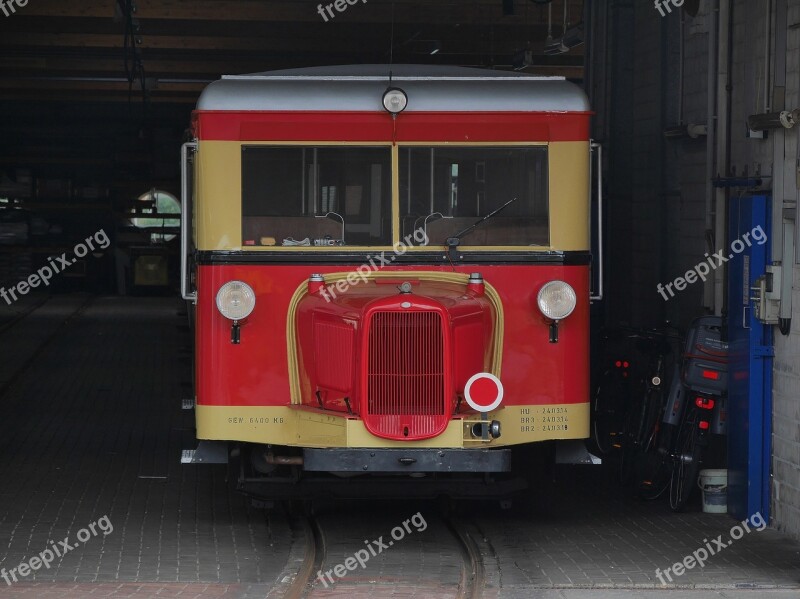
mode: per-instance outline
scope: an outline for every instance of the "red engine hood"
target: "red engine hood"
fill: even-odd
[[[458,406],[464,412],[468,407],[459,400],[469,376],[488,369],[492,359],[493,324],[495,317],[491,303],[481,292],[480,287],[440,282],[386,279],[359,283],[343,289],[316,286],[301,301],[297,311],[298,359],[303,403],[313,407],[350,413],[363,419],[368,430],[379,437],[408,440],[433,437],[443,432]],[[400,285],[410,282],[410,292],[401,292]]]

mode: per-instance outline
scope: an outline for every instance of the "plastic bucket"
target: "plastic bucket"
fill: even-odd
[[[700,471],[699,475],[698,484],[702,491],[703,501],[703,512],[708,513],[727,513],[727,470],[723,469],[708,469]]]

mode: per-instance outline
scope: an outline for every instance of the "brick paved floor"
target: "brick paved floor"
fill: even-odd
[[[250,508],[244,499],[227,491],[224,467],[189,467],[179,465],[180,449],[193,447],[193,413],[181,411],[180,398],[189,396],[190,350],[186,318],[177,315],[181,305],[173,299],[98,298],[62,327],[24,372],[14,374],[14,380],[0,400],[0,567],[8,570],[48,548],[51,540],[74,539],[80,529],[106,515],[113,526],[111,534],[94,536],[46,569],[31,573],[25,581],[88,582],[93,581],[240,583],[272,583],[281,571],[292,536],[285,521]],[[21,322],[0,335],[3,362],[19,366],[30,351],[24,340],[32,330],[41,342],[53,329],[54,313],[58,324],[83,301],[69,296],[57,296]],[[180,596],[193,596],[193,586],[174,585],[169,589],[186,589]],[[30,585],[20,584],[13,592],[29,592]],[[92,592],[111,593],[106,585]]]
[[[5,389],[28,361],[36,356],[38,352],[42,351],[69,319],[75,316],[88,299],[88,295],[72,294],[57,297],[49,301],[39,296],[26,296],[20,301],[9,306],[3,305],[0,309],[0,362],[0,396]]]
[[[487,509],[475,520],[492,545],[501,569],[502,597],[524,597],[532,589],[557,589],[614,588],[663,590],[654,570],[663,571],[705,545],[706,540],[716,547],[712,540],[722,534],[722,541],[731,544],[709,558],[703,568],[692,568],[666,585],[673,589],[791,589],[790,596],[800,599],[800,544],[773,530],[754,531],[735,541],[730,541],[730,529],[738,523],[728,515],[703,514],[698,504],[692,504],[686,514],[673,514],[665,501],[639,502],[614,484],[600,467],[582,466],[557,470],[556,482],[546,488],[551,494],[549,501],[534,501],[532,505],[515,504],[514,509],[506,513]]]
[[[456,596],[461,578],[463,560],[459,543],[429,502],[399,504],[391,501],[375,501],[368,503],[353,501],[350,505],[323,510],[316,516],[324,538],[326,557],[322,572],[329,571],[353,556],[355,551],[366,547],[364,541],[369,541],[371,546],[380,550],[376,556],[368,555],[365,568],[357,567],[339,579],[332,573],[333,582],[315,580],[313,592],[308,596],[318,599],[355,599],[360,598],[403,597],[409,599],[447,599]],[[411,532],[394,541],[390,532],[418,512],[420,526],[409,525]],[[380,539],[385,548],[376,543]]]
[[[222,466],[186,467],[179,464],[180,449],[193,447],[193,414],[180,410],[180,398],[190,396],[190,342],[178,301],[161,298],[96,298],[85,306],[86,295],[56,296],[0,335],[0,568],[11,569],[65,537],[73,541],[78,530],[107,515],[114,532],[91,538],[59,560],[9,587],[0,578],[0,597],[266,597],[281,573],[293,539],[288,525],[280,515],[266,515],[227,490]],[[474,506],[466,514],[483,532],[494,585],[491,594],[502,598],[591,599],[755,599],[800,599],[800,545],[773,531],[748,534],[698,569],[683,575],[671,590],[660,589],[654,570],[667,568],[718,534],[728,535],[733,519],[694,512],[673,515],[663,502],[637,503],[606,482],[601,469],[562,470],[551,501],[500,512],[495,504]],[[430,581],[454,584],[460,562],[446,533],[435,526],[413,535],[363,575],[386,579],[365,589],[344,581],[319,596],[426,597]],[[410,505],[398,500],[379,521],[365,518],[363,510],[340,510],[323,516],[331,536],[357,533],[370,540],[409,516]],[[329,564],[348,556],[348,545],[331,540]],[[391,578],[420,581],[417,589],[391,584]],[[423,564],[410,572],[410,563]]]
[[[544,589],[534,589],[515,594],[502,595],[506,597],[513,597],[521,599],[667,599],[798,599],[797,590],[765,590],[757,592],[753,591],[733,590],[716,591],[712,590],[691,590],[681,589],[659,590],[632,590],[614,589],[594,590],[578,589],[566,590]]]
[[[15,301],[9,297],[8,301],[0,296],[0,332],[13,321],[18,319],[31,311],[48,299],[48,294],[40,292],[36,292],[20,297]],[[6,281],[6,290],[10,285]]]
[[[156,598],[205,599],[230,598],[241,599],[263,599],[268,591],[270,585],[260,584],[187,583],[102,583],[18,583],[6,589],[0,588],[0,597],[18,599],[80,599],[84,598],[149,599]]]

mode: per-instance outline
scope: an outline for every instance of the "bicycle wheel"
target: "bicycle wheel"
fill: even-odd
[[[632,482],[636,463],[637,456],[639,452],[638,443],[639,431],[646,407],[643,401],[630,410],[623,429],[619,437],[618,445],[620,450],[619,473],[619,481],[622,486],[627,486]]]
[[[593,431],[594,440],[600,453],[607,456],[619,441],[619,436],[624,420],[625,391],[623,382],[620,378],[618,373],[612,370],[608,370],[604,374],[596,392],[592,409]]]
[[[651,470],[651,464],[660,428],[659,423],[663,408],[662,404],[663,394],[660,387],[649,387],[645,393],[643,403],[634,410],[631,427],[626,429],[620,467],[620,479],[622,484],[626,486],[632,484],[634,479],[643,480],[645,472]]]
[[[637,494],[638,498],[644,500],[653,500],[658,498],[669,488],[672,475],[672,464],[670,456],[670,450],[675,427],[665,423],[659,423],[653,439],[649,443],[648,450],[645,455],[640,473]]]
[[[628,486],[633,482],[635,475],[641,471],[644,455],[647,451],[648,440],[653,434],[655,427],[661,400],[660,388],[652,387],[643,380],[635,380],[632,385],[630,408],[620,439],[620,483],[624,486]]]
[[[699,438],[699,433],[694,417],[692,416],[682,422],[678,435],[670,485],[670,506],[673,511],[679,512],[684,509],[695,486],[702,457],[702,448]]]
[[[630,438],[624,438],[622,444],[620,452],[619,477],[620,484],[625,487],[629,486],[633,482],[635,473],[637,468],[639,453]]]

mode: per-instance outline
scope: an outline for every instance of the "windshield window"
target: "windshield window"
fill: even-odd
[[[282,246],[391,245],[391,151],[390,147],[279,147],[243,146],[242,151],[242,239],[245,246]]]
[[[443,245],[448,237],[454,236],[512,199],[518,198],[496,215],[484,222],[463,238],[462,246],[549,245],[548,214],[548,168],[546,147],[400,147],[400,199],[402,239],[424,227],[431,245]]]

